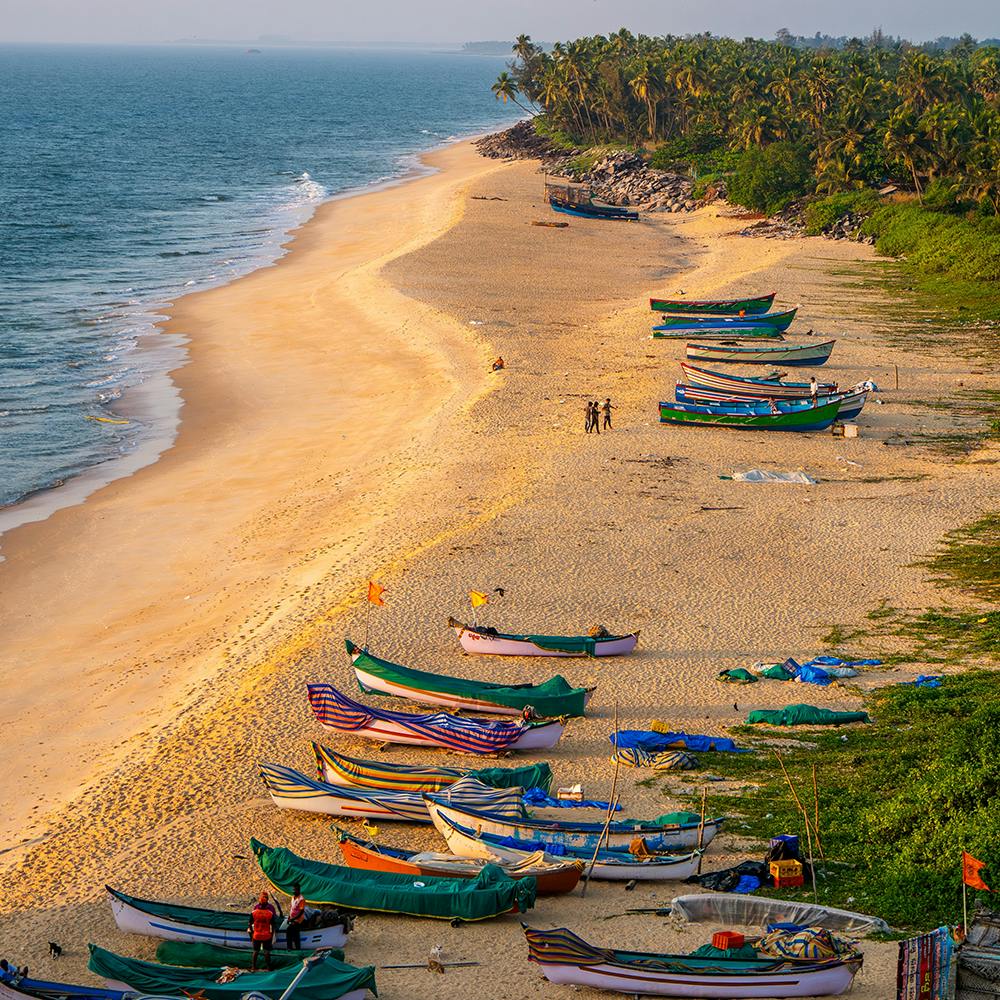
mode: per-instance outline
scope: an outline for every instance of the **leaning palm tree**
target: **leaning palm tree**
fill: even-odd
[[[517,98],[518,91],[517,84],[507,71],[502,71],[492,86],[491,90],[497,100],[501,100],[505,104],[509,100],[526,112],[534,116],[536,113],[521,103]]]

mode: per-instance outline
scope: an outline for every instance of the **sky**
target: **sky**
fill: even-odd
[[[702,5],[686,0],[289,0],[0,0],[0,42],[162,42],[183,38],[253,40],[268,34],[315,42],[457,42],[511,38],[523,32],[538,40],[553,41],[627,28],[648,34],[685,34],[705,31],[740,38],[748,35],[769,38],[782,26],[797,34],[864,35],[880,25],[885,32],[918,41],[968,32],[978,38],[1000,36],[1000,3],[996,0],[878,0],[718,0]]]

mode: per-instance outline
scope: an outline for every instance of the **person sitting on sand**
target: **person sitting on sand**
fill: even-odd
[[[302,895],[300,885],[296,882],[293,886],[293,893],[287,920],[286,939],[286,945],[289,950],[297,950],[301,948],[300,931],[305,922],[306,910],[306,901]]]
[[[277,915],[275,910],[268,900],[268,892],[261,892],[257,903],[251,913],[248,928],[248,932],[251,938],[253,951],[251,963],[251,972],[257,971],[257,963],[259,952],[263,950],[266,970],[271,972],[271,952],[276,929]]]
[[[23,972],[16,966],[11,964],[5,959],[0,959],[0,982],[10,982],[17,978]],[[23,971],[24,976],[28,975],[28,970],[26,966]]]
[[[505,365],[504,359],[500,356],[493,362],[492,366],[492,370],[496,371],[504,369]]]
[[[615,408],[612,404],[610,398],[606,398],[604,403],[601,408],[603,415],[603,425],[605,429],[612,429],[611,410]]]

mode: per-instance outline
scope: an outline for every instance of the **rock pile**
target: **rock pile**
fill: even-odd
[[[504,131],[486,136],[474,142],[478,150],[485,158],[500,159],[540,159],[547,162],[553,159],[557,154],[547,139],[537,134],[531,120],[525,120]],[[557,155],[566,155],[566,150]]]
[[[868,216],[852,213],[848,213],[823,230],[823,235],[828,238],[838,240],[847,239],[872,245],[875,243],[875,237],[862,235],[861,226]]]

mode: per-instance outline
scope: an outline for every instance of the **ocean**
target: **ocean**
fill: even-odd
[[[17,522],[15,504],[40,495],[64,504],[89,478],[92,486],[138,468],[142,445],[157,437],[168,444],[177,415],[127,407],[124,392],[164,376],[177,354],[145,348],[169,304],[185,292],[225,283],[277,259],[288,231],[305,221],[321,202],[339,193],[390,181],[415,170],[417,154],[447,141],[509,124],[521,116],[518,108],[497,103],[488,89],[506,62],[502,57],[443,52],[183,46],[129,47],[63,46],[0,46],[0,301],[0,514],[0,530]]]

